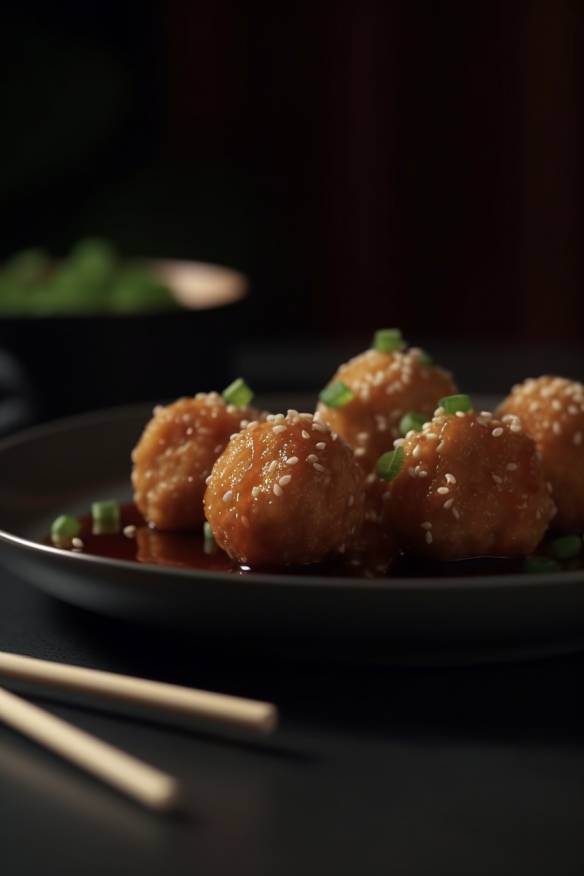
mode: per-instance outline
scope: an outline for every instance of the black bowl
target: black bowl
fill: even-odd
[[[156,398],[163,399],[221,387],[233,379],[231,351],[246,319],[245,278],[240,274],[212,266],[183,262],[157,262],[157,266],[182,307],[173,311],[142,314],[0,318],[0,347],[12,354],[22,366],[31,388],[33,404],[37,419],[45,419],[102,407]]]

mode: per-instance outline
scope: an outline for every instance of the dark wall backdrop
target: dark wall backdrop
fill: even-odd
[[[584,327],[582,284],[582,149],[584,5],[576,0],[472,0],[319,3],[315,2],[114,2],[110,0],[34,4],[26,1],[2,5],[1,20],[0,257],[21,246],[41,243],[60,253],[82,233],[107,234],[129,252],[201,258],[238,266],[250,274],[254,292],[246,334],[277,337],[310,331],[328,337],[366,332],[379,323],[402,325],[410,333],[516,340],[579,340]]]

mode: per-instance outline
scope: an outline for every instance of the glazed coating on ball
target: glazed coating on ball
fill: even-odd
[[[311,415],[290,411],[286,415],[269,416],[265,423],[251,423],[232,439],[213,467],[205,495],[205,514],[218,545],[239,563],[258,567],[296,565],[314,563],[336,552],[344,552],[362,517],[364,489],[363,477],[350,448],[335,434]]]
[[[442,397],[454,394],[457,390],[450,374],[444,370],[431,364],[422,350],[412,348],[405,351],[386,353],[371,349],[359,355],[340,367],[330,383],[342,382],[353,392],[353,399],[339,408],[329,407],[320,402],[317,410],[324,421],[353,447],[358,460],[365,471],[371,471],[380,455],[392,447],[393,440],[400,436],[399,425],[401,417],[412,411],[431,416],[438,402]]]
[[[205,482],[215,461],[227,445],[230,435],[261,415],[254,409],[227,405],[218,393],[200,394],[192,398],[182,398],[167,406],[158,406],[132,453],[133,468],[132,475],[135,503],[146,520],[161,530],[199,529],[204,520],[203,501]]]
[[[365,480],[365,496],[362,520],[347,551],[347,560],[350,567],[362,570],[365,574],[378,575],[387,571],[390,564],[397,554],[398,546],[393,524],[388,512],[387,491],[385,482],[379,479],[375,473],[370,473]]]
[[[489,412],[445,415],[440,408],[421,432],[412,432],[396,443],[403,448],[404,458],[398,475],[388,486],[388,511],[401,545],[406,551],[440,560],[450,560],[481,556],[519,556],[531,554],[542,539],[555,513],[555,507],[534,443],[522,430],[519,421],[513,417],[502,423]]]
[[[584,528],[584,385],[561,377],[543,376],[537,379],[530,379],[515,387],[496,412],[501,416],[514,415],[519,417],[525,431],[535,442],[541,455],[544,471],[552,486],[552,492],[559,511],[553,525],[563,528]]]

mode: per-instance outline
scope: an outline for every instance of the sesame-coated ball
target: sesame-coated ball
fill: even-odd
[[[530,379],[515,387],[496,412],[504,419],[507,414],[519,417],[525,432],[533,438],[541,455],[543,468],[551,485],[558,512],[553,525],[564,528],[584,528],[584,384],[559,377],[543,376],[537,379]]]
[[[350,448],[312,415],[289,411],[287,415],[269,416],[266,422],[249,426],[233,437],[213,467],[205,495],[205,514],[218,544],[237,562],[254,566],[281,566],[313,563],[337,552],[343,553],[362,517],[364,488],[363,477]]]
[[[371,471],[380,455],[391,448],[393,440],[400,436],[399,427],[401,417],[412,411],[430,416],[441,398],[453,394],[457,391],[450,374],[430,363],[425,353],[417,348],[386,353],[371,349],[359,355],[340,367],[330,383],[342,382],[352,391],[353,399],[339,407],[329,407],[321,402],[317,408],[321,419],[342,436],[354,449],[356,457],[365,471]]]
[[[539,544],[555,512],[555,508],[534,442],[523,432],[515,417],[505,422],[493,418],[491,412],[446,414],[439,408],[433,419],[419,432],[413,432],[397,443],[403,450],[403,461],[397,477],[388,484],[389,512],[402,548],[409,552],[445,561],[480,556],[518,556],[530,554]]]
[[[132,453],[133,468],[132,475],[135,503],[146,520],[161,530],[199,529],[204,519],[202,502],[207,478],[215,461],[225,448],[231,434],[261,416],[255,409],[227,405],[218,393],[200,394],[192,398],[182,398],[167,406],[156,406],[152,417]]]

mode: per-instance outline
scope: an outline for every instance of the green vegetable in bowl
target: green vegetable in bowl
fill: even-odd
[[[0,316],[88,316],[100,314],[133,314],[168,310],[179,306],[170,291],[144,262],[121,260],[111,242],[91,237],[76,243],[67,257],[59,261],[53,261],[41,250],[25,250],[13,256],[0,269]]]

